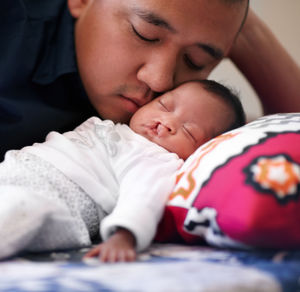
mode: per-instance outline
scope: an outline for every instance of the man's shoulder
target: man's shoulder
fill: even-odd
[[[64,73],[68,73],[77,72],[75,61],[73,43],[73,20],[69,12],[67,5],[67,0],[1,0],[0,19],[0,39],[1,37],[0,50],[2,53],[0,57],[0,72],[3,77],[0,83],[1,88],[3,83],[5,87],[14,86],[21,86],[27,83],[30,79],[36,83],[41,84],[48,84]]]
[[[5,20],[13,23],[15,19],[26,18],[35,18],[37,19],[47,17],[45,18],[50,18],[57,17],[62,9],[64,9],[67,5],[67,0],[38,0],[40,1],[34,0],[1,0],[1,7],[0,12],[1,18],[0,25]],[[4,18],[3,20],[2,14]]]

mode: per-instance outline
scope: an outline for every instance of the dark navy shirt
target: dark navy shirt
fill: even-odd
[[[80,80],[77,70],[74,43],[74,22],[68,10],[66,0],[1,0],[0,19],[0,162],[7,150],[20,148],[24,146],[43,141],[47,133],[53,130],[61,132],[71,130],[89,117],[96,114],[89,102]]]

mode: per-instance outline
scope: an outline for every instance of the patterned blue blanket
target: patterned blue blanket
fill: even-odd
[[[247,291],[272,292],[300,292],[300,251],[244,251],[220,249],[203,246],[192,246],[169,244],[153,244],[148,251],[140,255],[138,261],[134,263],[104,264],[93,258],[85,262],[81,259],[86,250],[40,254],[29,254],[0,263],[0,291],[127,291],[162,291],[239,292]]]

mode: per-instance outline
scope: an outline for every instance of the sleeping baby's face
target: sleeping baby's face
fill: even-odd
[[[177,153],[180,158],[185,159],[189,156],[201,145],[213,137],[219,132],[221,127],[224,128],[224,124],[230,124],[228,117],[233,115],[232,109],[220,98],[215,96],[204,89],[202,84],[195,82],[190,82],[182,85],[173,90],[166,93],[140,108],[133,116],[130,122],[130,126],[132,130],[171,152]]]

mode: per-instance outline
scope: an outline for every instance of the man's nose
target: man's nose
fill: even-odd
[[[152,91],[157,92],[164,92],[174,88],[177,61],[176,60],[176,56],[170,52],[169,54],[164,52],[162,53],[156,53],[151,55],[147,60],[139,69],[137,73],[137,78],[141,81],[145,83]]]

